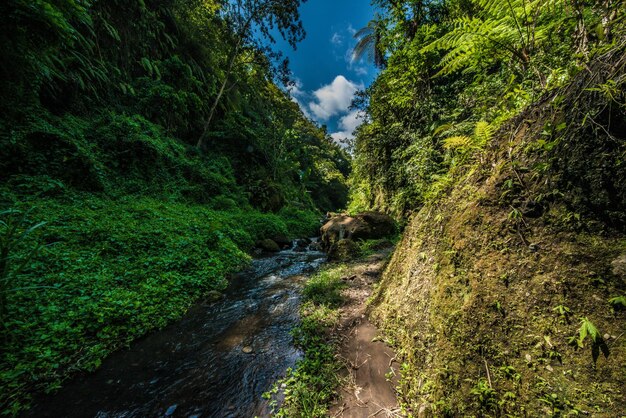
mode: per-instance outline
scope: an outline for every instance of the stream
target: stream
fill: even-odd
[[[301,354],[292,344],[291,329],[299,320],[300,293],[306,274],[315,270],[325,261],[325,254],[315,250],[298,251],[295,245],[292,249],[282,251],[271,256],[253,260],[249,269],[236,275],[225,292],[225,298],[215,303],[199,303],[192,308],[183,319],[132,344],[130,349],[119,351],[108,357],[96,372],[70,380],[57,394],[42,399],[27,415],[34,417],[95,417],[99,418],[122,417],[244,417],[267,416],[269,412],[267,402],[261,397],[284,373],[287,368],[293,366]]]

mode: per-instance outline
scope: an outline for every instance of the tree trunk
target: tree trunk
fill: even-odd
[[[218,105],[223,95],[239,51],[250,29],[254,15],[258,11],[252,11],[240,30],[237,36],[238,38],[237,43],[231,54],[225,76],[217,96],[210,110],[208,118],[205,124],[201,135],[197,142],[196,147],[200,149],[204,147],[211,123]]]
[[[235,62],[241,42],[241,39],[240,39],[233,51],[231,56],[229,62],[226,73],[219,90],[218,94],[214,101],[210,110],[208,118],[204,126],[203,131],[197,142],[196,147],[200,149],[204,147],[204,144],[208,134],[211,123],[218,105],[223,95]]]

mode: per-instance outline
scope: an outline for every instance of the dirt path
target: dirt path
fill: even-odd
[[[367,320],[366,303],[372,292],[372,285],[378,281],[390,255],[391,249],[380,252],[351,265],[349,274],[342,279],[349,285],[342,293],[347,303],[340,309],[340,326],[336,329],[337,337],[341,344],[340,355],[347,366],[342,372],[344,383],[340,389],[340,400],[331,408],[330,416],[347,418],[386,417],[400,417],[394,388],[397,382],[398,371],[393,350],[384,343],[378,340],[378,329]],[[386,376],[391,376],[390,381]]]

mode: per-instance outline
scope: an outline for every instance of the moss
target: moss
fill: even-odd
[[[626,340],[620,336],[626,326],[626,313],[612,309],[608,300],[626,289],[625,280],[612,272],[611,262],[626,250],[623,235],[581,215],[560,223],[554,220],[567,212],[563,204],[554,200],[544,215],[534,218],[512,214],[511,207],[501,201],[500,177],[506,175],[499,160],[506,156],[496,154],[485,164],[457,172],[450,192],[428,203],[412,218],[372,300],[372,320],[385,330],[388,341],[395,346],[404,363],[399,390],[405,412],[416,415],[422,409],[431,409],[435,416],[511,416],[587,413],[597,416],[619,416],[626,408]],[[581,347],[570,343],[572,336],[578,337],[582,318],[587,318],[606,337],[605,346],[590,339]],[[525,185],[532,188],[533,181],[529,172]]]

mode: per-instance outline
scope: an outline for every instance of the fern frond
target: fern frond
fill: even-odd
[[[446,149],[466,150],[470,148],[472,144],[472,138],[468,136],[455,136],[447,138],[443,141],[443,147]]]
[[[489,123],[485,121],[481,121],[476,124],[474,134],[475,140],[478,145],[483,145],[489,142],[493,136],[495,132],[495,128]]]
[[[439,127],[435,128],[433,132],[433,136],[437,136],[442,133],[445,132],[446,132],[453,128],[454,125],[450,123],[445,123],[447,124],[440,125]]]
[[[563,18],[564,14],[558,14],[557,9],[565,4],[565,0],[492,0],[472,0],[479,11],[474,17],[465,16],[452,21],[452,29],[423,48],[422,53],[443,50],[448,51],[439,63],[440,70],[436,76],[448,74],[464,69],[468,71],[478,70],[485,63],[485,51],[490,51],[489,60],[501,60],[508,56],[512,56],[523,65],[527,65],[529,60],[528,54],[537,46],[549,40],[551,33]]]

